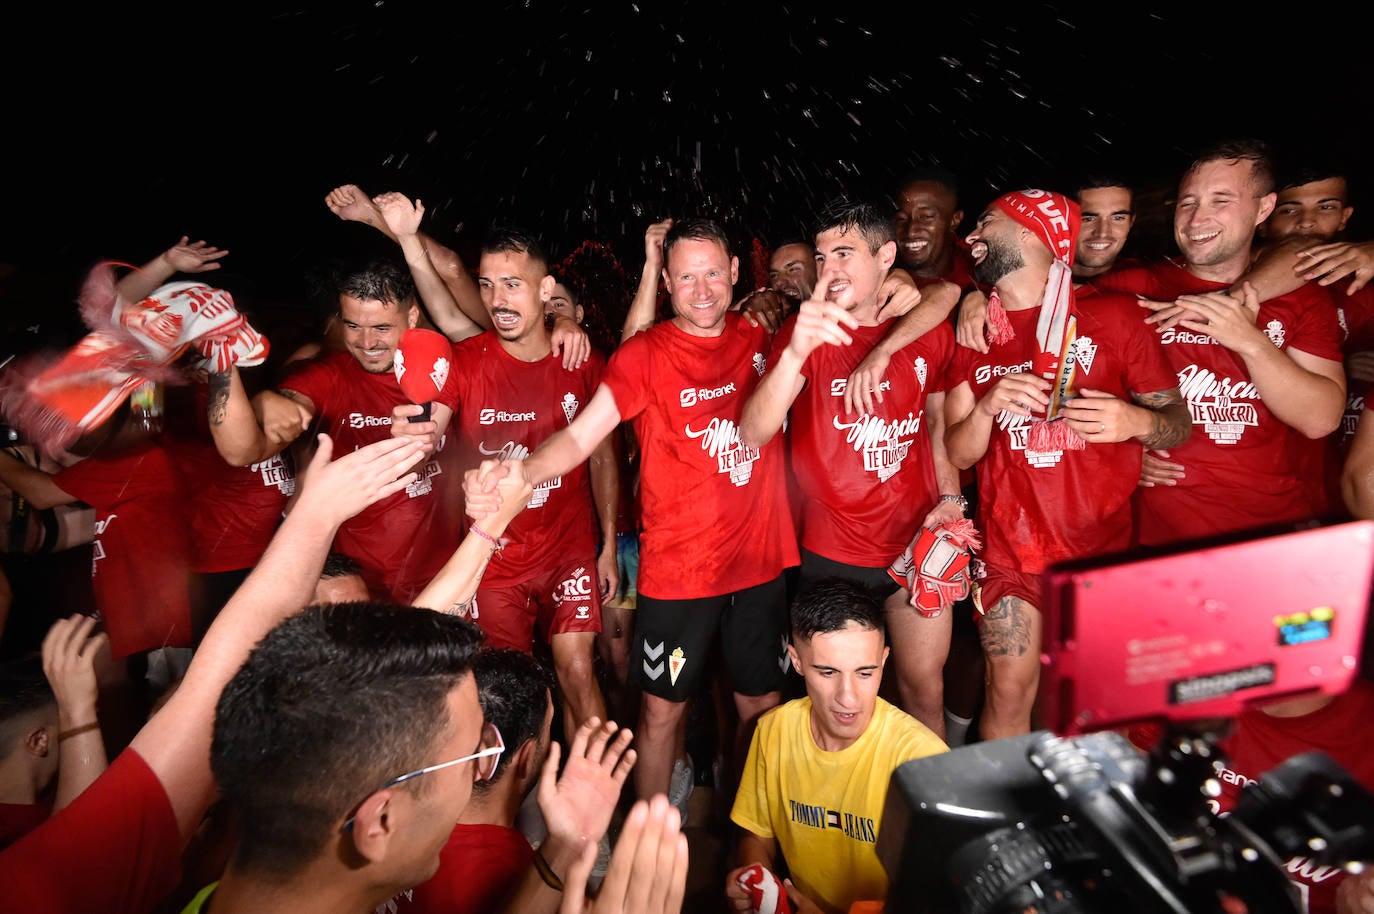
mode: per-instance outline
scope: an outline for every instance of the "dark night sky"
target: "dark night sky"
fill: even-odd
[[[892,5],[888,14],[773,0],[565,3],[552,0],[501,0],[490,4],[295,3],[264,13],[249,3],[173,10],[159,20],[142,5],[83,12],[55,5],[8,31],[18,46],[3,67],[10,89],[2,157],[6,186],[0,256],[27,277],[44,272],[75,279],[98,258],[145,261],[184,233],[232,249],[225,268],[285,289],[309,262],[358,238],[322,205],[330,187],[352,181],[371,193],[397,189],[426,202],[428,231],[463,250],[493,218],[522,223],[539,231],[557,254],[588,238],[613,244],[633,276],[641,265],[643,228],[653,219],[699,212],[719,217],[741,241],[793,233],[816,204],[834,191],[883,192],[912,164],[939,164],[957,171],[971,218],[999,188],[1064,185],[1085,168],[1120,170],[1143,186],[1168,187],[1199,142],[1246,133],[1286,145],[1299,125],[1311,125],[1297,148],[1350,157],[1369,119],[1352,111],[1371,96],[1367,67],[1349,50],[1312,62],[1318,42],[1249,18],[1161,4],[1026,4],[1017,15],[960,3]],[[10,282],[6,315],[33,307],[28,282]]]

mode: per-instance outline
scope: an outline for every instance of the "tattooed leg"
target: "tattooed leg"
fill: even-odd
[[[1039,679],[1042,636],[1041,615],[1036,607],[1020,597],[1009,595],[1000,599],[987,610],[981,621],[980,632],[986,663],[986,699],[980,722],[980,733],[984,740],[1029,733]]]

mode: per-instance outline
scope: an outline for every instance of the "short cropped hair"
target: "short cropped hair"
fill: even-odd
[[[896,239],[895,226],[892,211],[887,208],[879,208],[869,201],[852,199],[848,197],[836,197],[827,202],[816,215],[813,222],[813,237],[827,231],[856,229],[867,242],[871,252],[876,252],[883,244]]]
[[[481,246],[481,254],[513,253],[526,254],[532,260],[537,262],[547,271],[549,262],[548,253],[534,234],[519,227],[502,225],[493,227],[487,234]]]
[[[826,577],[810,582],[800,590],[793,603],[791,611],[792,642],[809,641],[814,635],[844,630],[851,622],[867,630],[877,630],[886,637],[884,605],[866,586],[848,579],[837,577]]]
[[[1075,200],[1079,199],[1084,191],[1089,190],[1118,187],[1124,188],[1134,196],[1134,189],[1131,183],[1120,175],[1103,172],[1093,172],[1085,175],[1078,180],[1074,193]]]
[[[701,217],[688,217],[674,222],[665,235],[663,246],[664,263],[667,263],[671,249],[676,243],[683,240],[712,241],[722,245],[727,256],[731,256],[731,247],[728,235],[722,227],[712,219]]]
[[[330,579],[362,574],[362,566],[357,560],[341,552],[331,551],[326,558],[320,575],[321,579]]]
[[[436,762],[431,753],[448,736],[447,695],[469,673],[483,637],[480,629],[466,619],[422,609],[370,601],[312,606],[279,624],[263,638],[225,688],[217,705],[210,765],[240,831],[233,858],[236,866],[272,878],[287,879],[319,855],[338,826],[362,800],[392,777]],[[422,794],[432,779],[418,778],[402,787]]]
[[[41,654],[32,652],[0,664],[0,759],[7,758],[17,747],[24,734],[40,712],[56,707],[57,699],[43,670]]]
[[[921,182],[926,182],[938,184],[944,187],[958,200],[959,188],[959,181],[957,176],[952,170],[933,165],[920,165],[912,168],[903,174],[896,186],[899,193],[912,183]]]
[[[1253,165],[1249,182],[1258,197],[1274,191],[1275,185],[1273,157],[1270,145],[1256,138],[1243,137],[1214,143],[1200,150],[1184,174],[1190,174],[1202,166],[1215,161],[1248,161]]]
[[[338,293],[365,301],[374,300],[406,309],[416,303],[416,289],[409,271],[390,259],[377,259],[358,269],[342,272],[335,277]]]
[[[474,783],[474,790],[479,792],[498,781],[504,774],[517,749],[527,741],[540,738],[545,715],[550,705],[555,679],[546,665],[532,655],[514,649],[489,647],[479,651],[473,664],[480,701],[486,721],[496,726],[506,747],[491,779]]]

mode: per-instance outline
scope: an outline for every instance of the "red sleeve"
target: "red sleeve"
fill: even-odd
[[[68,806],[0,854],[0,884],[6,909],[31,914],[86,914],[98,911],[104,914],[146,914],[178,887],[181,871],[182,841],[167,792],[144,760],[133,749],[125,749],[99,778]]]
[[[651,372],[652,355],[647,340],[654,327],[637,334],[618,348],[609,360],[600,382],[609,389],[614,399],[622,421],[628,421],[645,409],[649,404],[652,391]]]

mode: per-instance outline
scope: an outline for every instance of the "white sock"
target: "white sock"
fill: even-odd
[[[945,708],[944,713],[946,732],[946,744],[952,748],[964,745],[968,729],[972,723],[972,718],[962,717]]]

